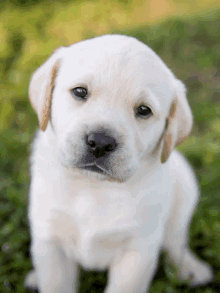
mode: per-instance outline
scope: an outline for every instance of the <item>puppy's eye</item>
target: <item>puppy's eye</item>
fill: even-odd
[[[139,106],[136,110],[136,115],[139,117],[144,117],[142,118],[148,117],[152,115],[152,112],[150,108],[144,105]]]
[[[71,90],[73,94],[77,97],[84,99],[86,99],[87,95],[87,89],[82,87],[77,87]]]

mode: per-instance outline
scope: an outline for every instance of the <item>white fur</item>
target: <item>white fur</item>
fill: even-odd
[[[188,229],[193,212],[197,204],[199,195],[197,183],[193,172],[183,156],[174,149],[165,164],[160,163],[166,119],[169,115],[170,108],[176,96],[179,107],[174,119],[171,132],[176,141],[187,135],[190,131],[192,120],[191,113],[185,95],[185,89],[163,62],[151,49],[134,38],[117,35],[110,35],[84,41],[65,48],[58,49],[33,76],[30,87],[30,98],[40,120],[44,101],[45,89],[50,71],[55,62],[60,61],[54,85],[51,110],[51,117],[45,132],[39,130],[34,141],[31,162],[31,178],[29,216],[32,240],[31,250],[34,268],[37,273],[33,272],[26,278],[26,286],[33,288],[37,286],[41,293],[77,293],[77,262],[87,269],[109,269],[109,280],[105,293],[144,293],[148,288],[156,270],[159,253],[162,248],[167,249],[178,268],[180,278],[187,279],[193,274],[191,285],[194,286],[212,281],[213,276],[212,269],[205,263],[197,259],[188,248]],[[101,127],[112,133],[121,146],[107,158],[106,175],[79,169],[80,163],[86,155],[86,149],[84,135]],[[79,101],[71,95],[70,90],[78,86],[88,87],[89,96],[86,101]],[[136,118],[134,109],[144,104],[152,108],[153,116],[146,119]]]

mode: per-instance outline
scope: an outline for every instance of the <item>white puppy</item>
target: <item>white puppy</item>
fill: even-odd
[[[212,281],[213,273],[209,265],[197,259],[188,248],[188,230],[191,218],[198,201],[199,192],[194,173],[182,155],[173,149],[189,135],[192,125],[192,114],[185,95],[185,87],[172,73],[158,56],[147,46],[134,38],[120,35],[106,35],[74,44],[67,48],[61,47],[34,73],[30,85],[30,100],[38,116],[40,128],[34,141],[31,162],[31,178],[29,216],[32,240],[31,251],[35,271],[29,274],[26,280],[26,286],[31,288],[38,287],[41,293],[77,293],[77,266],[79,262],[85,269],[109,269],[109,281],[104,293],[143,293],[147,291],[156,269],[160,250],[166,249],[177,266],[180,279],[191,279],[191,285],[194,286]]]

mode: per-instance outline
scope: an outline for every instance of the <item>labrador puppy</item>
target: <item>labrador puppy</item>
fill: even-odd
[[[191,218],[199,198],[199,190],[193,171],[183,156],[174,148],[186,139],[192,128],[192,115],[186,96],[186,89],[156,54],[146,45],[134,38],[120,35],[106,35],[57,49],[51,57],[33,74],[30,84],[30,100],[38,116],[40,127],[33,144],[31,159],[31,175],[29,217],[32,238],[31,251],[34,269],[27,277],[25,285],[30,288],[38,288],[41,293],[77,293],[77,267],[79,263],[86,269],[109,270],[109,281],[104,293],[146,293],[157,268],[159,252],[163,249],[167,250],[171,259],[176,265],[179,278],[183,280],[190,280],[191,287],[207,283],[213,280],[213,273],[210,266],[197,258],[188,247],[188,230]]]

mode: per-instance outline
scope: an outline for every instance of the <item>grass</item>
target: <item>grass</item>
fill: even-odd
[[[219,217],[220,205],[220,80],[220,40],[219,36],[220,26],[220,12],[216,11],[209,17],[200,17],[184,19],[174,18],[153,26],[140,26],[133,29],[116,30],[112,28],[111,33],[122,33],[136,37],[150,46],[156,51],[173,71],[179,79],[183,80],[187,86],[189,102],[194,113],[194,129],[189,139],[179,148],[187,157],[195,169],[201,188],[201,200],[193,219],[190,232],[190,245],[192,249],[200,258],[209,262],[215,270],[215,282],[209,286],[190,289],[186,285],[182,287],[178,286],[169,265],[165,260],[165,255],[161,256],[158,270],[151,287],[150,293],[162,292],[166,293],[179,292],[213,293],[220,291],[220,249],[219,245],[220,231],[220,221]],[[8,25],[2,32],[3,46],[0,50],[0,133],[0,240],[0,292],[29,292],[23,288],[24,277],[32,267],[29,254],[30,238],[27,220],[27,212],[29,177],[28,157],[30,152],[30,143],[37,128],[37,118],[28,100],[28,85],[31,73],[43,62],[58,43],[54,38],[49,39],[46,30],[40,25],[39,18],[46,22],[52,18],[54,12],[47,8],[47,15],[41,15],[40,6],[31,6],[32,19],[28,31],[23,30],[26,24],[13,25],[12,21],[8,20]],[[80,275],[81,283],[80,292],[103,292],[107,277],[107,273],[87,272],[82,271]],[[85,30],[81,38],[89,38],[96,34],[91,30]],[[16,23],[16,13],[22,13],[15,10],[13,16]],[[7,9],[3,16],[7,18]],[[27,21],[24,14],[23,22]]]

